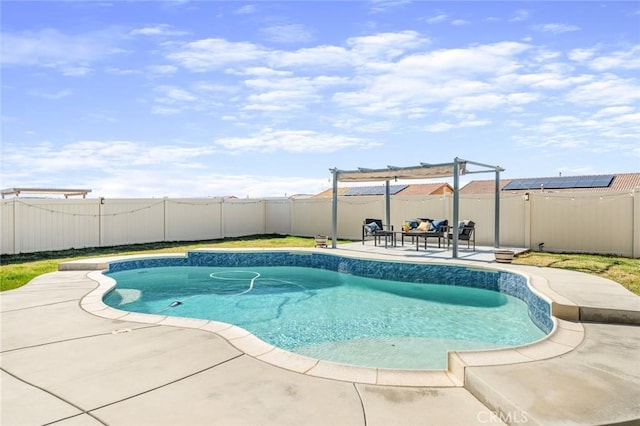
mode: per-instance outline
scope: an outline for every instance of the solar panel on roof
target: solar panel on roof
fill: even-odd
[[[597,176],[560,177],[540,178],[534,178],[514,179],[504,186],[502,190],[514,190],[541,189],[542,185],[546,189],[562,189],[585,188],[602,188],[610,186],[614,176],[612,175],[599,175]]]
[[[385,195],[385,186],[364,186],[362,187],[357,187],[349,188],[343,195],[347,196],[370,195]],[[389,185],[389,193],[392,195],[398,193],[404,189],[409,185]]]

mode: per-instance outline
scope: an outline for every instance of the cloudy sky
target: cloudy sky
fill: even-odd
[[[640,172],[640,3],[628,1],[443,2],[396,0],[354,1],[182,1],[1,1],[2,128],[1,187],[55,187],[92,189],[91,197],[206,197],[211,196],[266,197],[319,192],[331,186],[329,168],[351,169],[450,162],[456,157],[504,167],[505,178]],[[492,175],[468,175],[469,179],[491,179]]]

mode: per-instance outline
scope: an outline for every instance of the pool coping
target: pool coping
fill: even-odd
[[[406,370],[357,366],[316,359],[287,351],[265,342],[241,327],[221,322],[123,311],[108,306],[101,300],[115,285],[115,280],[103,274],[111,262],[141,259],[186,257],[184,253],[166,253],[103,257],[66,262],[59,264],[59,271],[90,271],[86,276],[99,284],[80,300],[80,307],[87,312],[103,318],[142,323],[198,329],[216,334],[244,354],[277,367],[315,377],[367,384],[418,387],[463,387],[465,383],[465,370],[470,367],[493,366],[531,362],[560,356],[575,349],[584,339],[585,329],[579,321],[580,307],[567,298],[554,291],[545,277],[521,271],[511,265],[503,264],[478,265],[478,262],[460,260],[436,261],[429,259],[404,259],[400,262],[469,266],[481,269],[504,271],[524,276],[530,289],[550,304],[553,329],[545,338],[529,344],[510,348],[468,351],[449,351],[447,357],[447,370]],[[275,251],[329,253],[326,249],[286,248],[253,249],[200,249],[192,251],[219,252],[271,252]],[[343,250],[337,250],[334,255],[370,260],[399,262],[399,259],[376,253],[356,254]]]

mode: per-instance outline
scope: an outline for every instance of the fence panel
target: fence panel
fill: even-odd
[[[337,233],[339,238],[358,240],[361,239],[362,225],[365,218],[378,218],[386,222],[385,217],[385,199],[381,196],[340,196],[338,199],[338,204]],[[331,227],[332,213],[329,209],[329,231],[328,235],[331,235]],[[330,198],[327,202],[330,208],[332,208],[332,201]],[[393,216],[390,224],[394,224]]]
[[[15,202],[15,248],[15,253],[24,253],[75,248],[95,247],[99,245],[98,225],[99,221],[99,200],[88,200],[20,199]]]
[[[9,201],[0,203],[0,254],[12,254],[17,253],[15,249],[15,241],[14,210],[16,203],[14,199]]]
[[[293,216],[291,227],[293,235],[304,236],[326,235],[330,236],[332,232],[332,204],[325,199],[295,199],[292,206]]]
[[[259,199],[225,199],[223,203],[223,223],[224,237],[235,237],[264,234],[265,232],[265,212],[264,201]]]
[[[527,247],[527,225],[528,227],[527,212],[528,206],[524,195],[503,195],[500,200],[500,227],[499,238],[501,247]],[[492,204],[491,209],[491,220],[493,223],[493,212],[494,208]],[[492,223],[491,230],[495,229]],[[490,240],[493,242],[493,235]],[[493,196],[491,202],[493,205]]]
[[[291,225],[292,221],[292,206],[295,201],[293,201],[287,198],[282,198],[278,199],[270,199],[265,201],[265,232],[268,234],[274,234],[289,235],[293,234]]]
[[[213,199],[165,199],[165,241],[193,241],[223,238],[222,225],[222,199],[218,198]]]
[[[165,230],[164,199],[106,199],[101,206],[101,222],[100,226],[102,246],[110,246],[165,241]]]
[[[544,243],[544,249],[550,251],[599,253],[600,254],[616,254],[629,257],[633,256],[633,207],[634,199],[629,192],[604,193],[600,195],[591,193],[577,193],[531,193],[530,198],[532,211],[531,216],[531,245],[537,248],[538,244]]]

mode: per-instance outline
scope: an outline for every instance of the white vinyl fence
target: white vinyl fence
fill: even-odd
[[[303,199],[276,198],[260,199],[199,198],[189,199],[43,199],[13,198],[0,201],[0,254],[9,254],[166,241],[192,241],[265,234],[312,236],[319,234],[332,235],[332,199]],[[631,192],[573,193],[534,192],[527,195],[502,194],[500,214],[500,246],[537,248],[543,242],[545,251],[614,254],[627,257],[640,257],[640,187]],[[385,218],[385,201],[383,196],[341,196],[338,200],[338,237],[342,239],[360,239],[363,218]],[[452,219],[453,195],[421,196],[397,196],[391,196],[391,222],[399,231],[402,221],[419,217]],[[476,224],[476,241],[478,245],[494,246],[494,195],[460,195],[459,219],[472,219]]]

